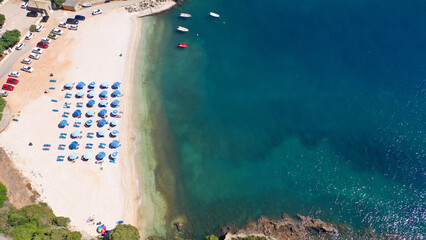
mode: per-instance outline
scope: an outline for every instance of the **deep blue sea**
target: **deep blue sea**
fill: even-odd
[[[228,224],[239,225],[262,216],[275,218],[284,213],[294,216],[298,213],[333,222],[347,223],[355,229],[370,228],[416,238],[426,234],[426,0],[373,0],[186,0],[183,5],[154,18],[155,26],[152,35],[162,36],[151,43],[152,68],[149,86],[158,96],[151,104],[163,118],[157,126],[163,128],[162,146],[168,145],[164,159],[174,174],[173,192],[172,215],[186,216],[186,236],[196,239],[207,233],[220,233],[220,227]],[[177,25],[189,28],[189,33],[176,32]],[[178,18],[180,12],[190,13],[193,17],[189,19]],[[221,19],[215,19],[208,15],[210,11],[220,13]],[[180,49],[175,46],[180,42],[189,44],[188,49]]]

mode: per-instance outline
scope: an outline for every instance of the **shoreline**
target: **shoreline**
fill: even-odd
[[[21,83],[8,101],[13,116],[19,118],[19,123],[9,122],[4,132],[0,133],[0,145],[6,150],[7,154],[23,175],[41,195],[41,200],[47,202],[57,214],[71,218],[71,225],[84,234],[96,237],[93,227],[87,227],[85,221],[87,217],[82,218],[76,215],[91,216],[84,210],[78,209],[82,206],[77,204],[75,209],[70,206],[76,202],[85,202],[86,207],[96,208],[96,198],[112,198],[110,203],[103,203],[104,207],[109,212],[96,214],[96,218],[107,224],[108,229],[112,229],[115,225],[115,221],[122,220],[137,227],[141,232],[141,236],[147,236],[146,227],[150,222],[146,214],[142,214],[141,209],[146,211],[144,200],[150,193],[141,187],[139,180],[144,178],[136,167],[138,160],[138,152],[144,150],[138,148],[138,134],[135,122],[136,115],[134,111],[135,101],[136,67],[140,43],[147,40],[142,30],[143,26],[141,12],[129,13],[124,11],[124,6],[117,9],[112,9],[97,17],[96,21],[100,21],[112,15],[128,21],[127,30],[130,34],[127,40],[124,73],[121,77],[123,85],[121,89],[126,95],[120,110],[124,112],[124,118],[120,119],[120,134],[123,147],[119,150],[120,156],[118,164],[113,167],[107,165],[101,168],[101,174],[96,166],[80,166],[88,163],[71,164],[67,161],[59,164],[72,165],[63,168],[70,168],[65,172],[58,168],[53,149],[48,152],[42,152],[40,145],[56,135],[57,130],[52,130],[57,123],[58,117],[54,117],[49,106],[37,113],[33,111],[38,106],[50,105],[50,98],[55,98],[59,100],[59,104],[66,100],[61,97],[65,92],[58,92],[60,87],[69,80],[76,82],[85,78],[97,79],[98,85],[102,77],[89,72],[91,66],[86,66],[82,63],[75,64],[79,56],[73,50],[83,45],[75,41],[77,37],[82,34],[82,28],[77,32],[68,32],[55,41],[55,45],[61,41],[67,42],[57,45],[68,46],[64,52],[53,44],[36,64],[40,66],[41,60],[58,60],[57,67],[46,69],[42,73],[24,74],[24,78],[35,79],[27,86],[28,80]],[[43,95],[42,89],[48,89],[48,72],[54,72],[53,79],[57,79],[56,90]],[[87,187],[89,182],[99,187],[99,182],[105,182],[105,188],[92,191],[82,190],[79,185]],[[76,188],[68,187],[66,192],[60,192],[54,185],[60,184],[62,178]],[[175,2],[171,2],[158,12],[167,11],[174,6]],[[34,142],[33,152],[28,153],[28,141]],[[65,176],[73,175],[82,177],[65,180]],[[83,29],[88,22],[93,21],[90,16],[82,25]],[[97,65],[101,64],[88,60],[87,65]],[[25,137],[15,133],[23,131],[27,133]],[[118,72],[122,71],[110,68],[104,70]],[[51,123],[51,128],[39,126]],[[7,141],[13,136],[20,140]],[[96,194],[100,196],[89,198],[89,194]],[[37,78],[43,78],[46,83],[41,83]],[[29,119],[34,120],[36,124],[30,124]],[[104,176],[109,174],[115,181]],[[119,216],[111,217],[113,211]],[[15,62],[14,69],[21,64]],[[37,164],[33,159],[41,159]],[[73,33],[76,37],[67,37]],[[112,74],[109,78],[116,80]],[[110,195],[111,190],[116,196]],[[40,137],[40,131],[45,132]],[[39,137],[40,141],[32,139]],[[90,212],[97,212],[93,208]],[[72,194],[73,201],[69,200]],[[112,210],[108,205],[114,206]],[[52,56],[51,52],[57,53]],[[40,85],[35,87],[36,82]],[[40,69],[35,66],[36,71]]]

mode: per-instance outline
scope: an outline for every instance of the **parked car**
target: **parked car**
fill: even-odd
[[[51,31],[53,33],[57,35],[63,35],[64,31],[53,27]]]
[[[20,73],[16,71],[12,71],[14,72],[10,72],[9,75],[10,77],[14,77],[18,78],[20,75]]]
[[[40,32],[44,27],[43,25],[38,25],[40,26],[37,26],[35,30],[36,32]]]
[[[43,52],[44,51],[40,48],[33,48],[32,52],[38,54],[42,54]]]
[[[49,44],[51,43],[51,40],[48,38],[42,38],[41,41],[42,42]]]
[[[7,78],[7,81],[6,82],[11,84],[15,84],[15,85],[19,83],[19,80],[14,78]]]
[[[53,33],[49,33],[48,38],[50,38],[55,40],[59,37],[57,35]]]
[[[30,53],[29,58],[36,60],[40,59],[40,55],[39,55],[35,53]]]
[[[14,90],[14,86],[7,84],[3,84],[2,89],[4,90],[13,91]]]
[[[0,91],[0,96],[5,97],[7,97],[9,93],[6,91]]]
[[[31,67],[26,65],[23,65],[21,68],[21,70],[26,71],[24,72],[32,73],[34,70],[35,69]]]
[[[81,15],[77,15],[73,18],[80,21],[84,21],[85,20],[85,16]]]
[[[95,9],[97,10],[93,10],[92,15],[97,15],[102,14],[102,10],[100,9]]]
[[[25,45],[24,43],[20,43],[16,45],[15,49],[17,50],[21,50]]]
[[[81,6],[85,7],[91,7],[93,5],[90,3],[86,3]]]
[[[41,41],[37,43],[37,47],[46,49],[47,48],[50,46],[46,43]]]
[[[27,34],[25,38],[26,40],[30,40],[34,35],[34,34],[30,32],[30,33]]]
[[[20,62],[28,65],[32,63],[32,60],[28,58],[25,58]]]
[[[66,23],[71,24],[77,24],[80,22],[76,19],[72,18],[68,18],[66,22]]]
[[[21,6],[22,9],[26,9],[28,5],[28,1],[26,1],[22,3]]]
[[[38,13],[34,11],[29,11],[31,12],[28,12],[26,16],[29,17],[37,17],[38,15]]]
[[[71,30],[78,30],[78,25],[69,25],[68,29]]]
[[[59,22],[58,26],[63,28],[67,28],[68,24],[67,26],[67,23],[61,22]]]
[[[44,15],[41,21],[42,22],[47,22],[49,18],[50,17],[46,15],[45,17]]]

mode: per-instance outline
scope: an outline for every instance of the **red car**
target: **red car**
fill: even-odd
[[[2,89],[5,90],[13,91],[14,90],[14,86],[7,84],[3,84]]]
[[[14,84],[18,84],[19,82],[19,80],[12,78],[8,78],[7,81],[7,83]]]
[[[41,48],[45,48],[45,49],[49,47],[50,46],[46,43],[40,41],[39,43],[38,41],[37,47]]]

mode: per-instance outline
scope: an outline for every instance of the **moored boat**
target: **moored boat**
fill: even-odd
[[[192,17],[192,15],[187,13],[180,13],[180,17],[184,18],[188,18]]]
[[[178,47],[183,48],[187,48],[187,44],[181,43],[180,44],[179,42]]]
[[[185,32],[189,32],[189,29],[181,26],[178,26],[177,29],[178,31]]]
[[[220,16],[219,14],[212,12],[210,12],[210,16],[217,18],[221,17]]]

